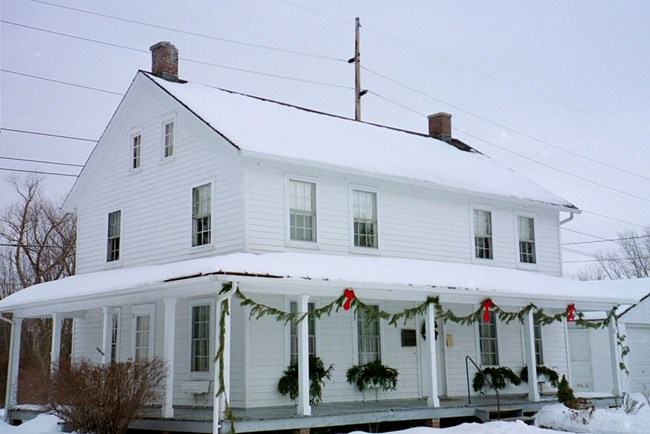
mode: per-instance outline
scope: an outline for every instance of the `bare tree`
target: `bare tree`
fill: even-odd
[[[610,279],[625,279],[650,277],[650,226],[644,229],[640,232],[629,230],[618,234],[618,247],[614,250],[603,253],[597,255],[598,264],[601,271]]]
[[[66,277],[75,273],[76,221],[73,215],[64,213],[56,203],[42,196],[42,178],[32,177],[24,179],[13,177],[9,179],[20,198],[0,213],[0,298],[4,298],[14,292],[36,284]],[[36,384],[41,380],[36,373],[48,372],[49,364],[49,355],[51,336],[51,319],[31,319],[23,322],[23,333],[21,357],[21,376],[33,381],[20,382],[29,386],[29,382]],[[9,334],[5,323],[1,324],[5,328],[0,334],[0,368],[6,366],[7,353],[9,345]],[[69,346],[71,324],[68,320],[64,325],[63,332],[64,343]],[[0,391],[5,381],[6,369],[0,369]],[[27,399],[32,399],[32,394],[22,388],[21,393]],[[64,350],[61,355],[70,354]]]

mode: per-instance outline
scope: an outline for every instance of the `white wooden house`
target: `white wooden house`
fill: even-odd
[[[469,356],[479,364],[507,366],[516,371],[539,362],[571,377],[566,320],[538,327],[531,311],[521,321],[501,322],[494,312],[487,323],[463,325],[452,321],[437,321],[439,339],[425,339],[419,332],[432,329],[439,311],[428,303],[418,316],[390,326],[386,321],[365,322],[360,311],[337,309],[317,320],[286,324],[271,316],[250,319],[250,306],[241,307],[232,291],[219,295],[225,283],[248,298],[285,312],[305,312],[328,305],[351,287],[359,300],[383,312],[400,313],[436,296],[441,308],[461,317],[477,310],[488,299],[504,311],[519,312],[531,303],[551,314],[566,312],[570,304],[579,311],[610,310],[615,305],[636,303],[647,290],[649,282],[573,282],[561,278],[560,225],[579,211],[575,206],[452,137],[449,114],[430,115],[427,133],[404,131],[179,80],[176,49],[169,42],[154,45],[152,73],[138,72],[64,204],[78,219],[77,276],[28,288],[0,301],[0,312],[13,312],[13,352],[7,403],[15,405],[21,320],[30,317],[74,318],[73,357],[105,362],[158,356],[166,360],[169,368],[161,417],[171,419],[183,408],[201,405],[213,407],[213,431],[218,431],[225,404],[224,395],[215,396],[223,372],[228,403],[235,411],[292,405],[277,392],[277,382],[291,360],[298,360],[301,391],[307,390],[307,357],[311,351],[336,369],[323,391],[324,403],[361,402],[365,397],[344,379],[347,368],[374,359],[399,370],[397,390],[377,393],[377,399],[422,400],[432,409],[440,408],[440,398],[467,395],[465,356]],[[317,426],[308,418],[313,410],[306,393],[300,393],[293,427]],[[506,393],[525,393],[532,402],[541,400],[537,381],[506,389]],[[222,364],[212,362],[223,333],[225,356]],[[222,300],[229,300],[231,309],[221,330]],[[59,332],[55,326],[52,358],[57,361]],[[621,384],[616,368],[610,368],[613,384]]]

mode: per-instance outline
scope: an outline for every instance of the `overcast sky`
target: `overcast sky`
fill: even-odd
[[[361,18],[362,87],[370,92],[362,100],[362,119],[426,133],[426,115],[441,111],[453,113],[453,135],[575,204],[584,212],[562,228],[563,243],[574,243],[616,237],[618,233],[650,224],[650,50],[650,1],[447,1],[257,0],[125,1],[1,0],[1,99],[0,168],[78,174],[78,167],[9,160],[15,158],[83,165],[94,146],[93,142],[25,133],[41,133],[98,140],[138,69],[150,70],[149,46],[161,40],[171,41],[180,51],[180,76],[184,79],[275,99],[327,112],[353,117],[354,67],[346,62],[354,50],[354,17]],[[564,245],[565,270],[570,273],[594,259],[572,251],[591,253],[614,247],[611,242]],[[73,177],[46,175],[44,179],[49,195],[63,197],[75,181]],[[10,172],[0,169],[0,208],[15,200],[6,181]]]

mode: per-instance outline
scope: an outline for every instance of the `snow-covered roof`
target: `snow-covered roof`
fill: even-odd
[[[496,267],[397,258],[329,255],[306,253],[278,253],[260,254],[237,253],[165,264],[118,269],[78,275],[55,281],[39,284],[22,290],[0,301],[0,312],[22,310],[39,305],[53,306],[81,299],[107,298],[118,295],[132,295],[158,289],[175,282],[211,275],[225,275],[228,279],[245,281],[258,280],[266,285],[275,282],[284,288],[297,284],[304,288],[325,283],[339,287],[338,292],[348,286],[356,288],[381,288],[398,298],[403,293],[418,294],[422,297],[442,294],[464,300],[498,297],[509,299],[557,302],[559,307],[574,302],[578,309],[636,303],[650,291],[650,279],[581,282],[534,272]]]
[[[370,175],[387,176],[404,180],[423,182],[440,188],[527,201],[575,210],[574,205],[477,151],[466,151],[426,135],[382,126],[327,114],[199,84],[169,82],[145,72],[140,72],[166,91],[245,154],[288,159],[342,169],[359,171]]]

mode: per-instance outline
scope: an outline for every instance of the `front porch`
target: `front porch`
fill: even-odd
[[[233,408],[236,432],[249,432],[278,431],[331,427],[339,427],[390,422],[425,421],[435,419],[442,420],[452,418],[471,418],[476,416],[477,409],[496,406],[496,399],[493,393],[486,396],[472,396],[470,405],[466,397],[440,397],[440,407],[428,407],[426,399],[383,400],[375,401],[335,403],[325,403],[312,407],[312,416],[297,416],[295,405],[267,407],[248,409]],[[131,424],[131,429],[193,433],[212,433],[213,425],[212,421],[213,411],[211,407],[174,407],[174,418],[170,419],[163,418],[161,408],[144,409],[139,418]],[[522,409],[523,414],[534,414],[543,406],[557,403],[555,394],[543,394],[539,402],[529,401],[526,394],[510,394],[501,396],[501,406],[503,411],[514,408]],[[9,411],[9,419],[18,420],[28,420],[41,413],[37,408],[26,406],[19,406]],[[589,397],[597,407],[608,407],[615,404],[615,397],[603,395],[597,398]],[[231,432],[231,421],[223,421],[221,433]]]

